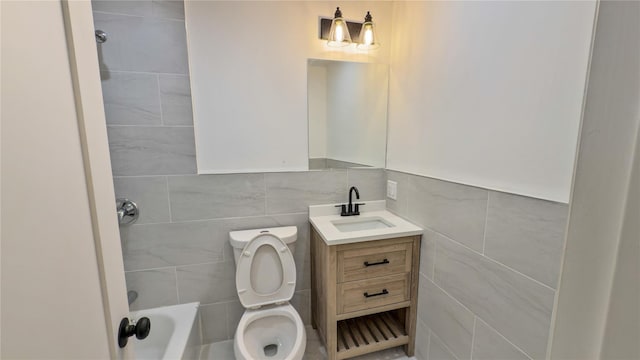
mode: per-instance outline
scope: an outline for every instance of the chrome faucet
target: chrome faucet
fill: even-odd
[[[359,207],[366,205],[363,203],[353,203],[353,194],[355,191],[356,199],[358,201],[360,197],[358,189],[353,185],[349,190],[349,204],[344,204],[336,205],[336,207],[341,207],[341,216],[353,216],[360,215]]]
[[[138,207],[136,203],[128,199],[124,198],[117,198],[116,201],[117,216],[119,225],[123,226],[132,224],[138,219],[139,215],[139,211]]]

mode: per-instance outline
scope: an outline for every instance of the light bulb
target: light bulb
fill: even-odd
[[[367,27],[365,30],[364,37],[363,36],[364,42],[363,40],[364,45],[371,45],[373,42],[373,31],[371,27]]]
[[[339,47],[348,45],[351,43],[351,39],[347,25],[347,23],[343,20],[341,11],[338,6],[334,15],[334,19],[332,21],[327,44],[334,47]]]
[[[358,43],[357,47],[360,49],[369,50],[375,49],[379,47],[378,40],[375,31],[374,25],[372,21],[372,17],[368,11],[365,17],[365,21],[362,26]]]
[[[341,23],[337,23],[336,26],[335,32],[334,41],[338,42],[342,42],[344,40],[344,36],[343,27]]]

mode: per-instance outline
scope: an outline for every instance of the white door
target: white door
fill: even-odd
[[[89,1],[36,1],[2,1],[0,6],[1,22],[1,222],[0,358],[55,359],[113,359],[129,357],[130,350],[120,350],[116,344],[119,319],[129,316],[109,156],[91,8]]]

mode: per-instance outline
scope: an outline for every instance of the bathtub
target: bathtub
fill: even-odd
[[[135,344],[135,360],[159,360],[198,359],[201,342],[201,338],[198,313],[199,302],[179,305],[162,307],[131,312],[131,318],[136,319],[143,317],[149,317],[151,325],[151,330],[148,337],[143,340],[136,340],[135,337],[130,338]]]

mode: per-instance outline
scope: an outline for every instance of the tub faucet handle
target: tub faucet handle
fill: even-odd
[[[140,340],[144,339],[149,336],[150,330],[150,320],[146,317],[142,317],[135,322],[131,321],[127,318],[123,318],[120,323],[118,335],[118,343],[120,348],[125,347],[128,341],[128,338],[134,335]]]
[[[120,226],[124,226],[129,225],[133,223],[138,219],[140,212],[138,207],[136,203],[128,199],[124,198],[117,198],[116,201],[116,206],[117,212],[118,222]]]

